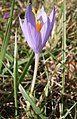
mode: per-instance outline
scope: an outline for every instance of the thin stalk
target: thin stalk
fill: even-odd
[[[17,33],[16,31],[15,38],[15,45],[14,58],[14,95],[15,107],[15,115],[16,119],[19,117],[17,117],[18,113],[18,109],[17,98],[17,77],[18,73],[17,64]]]
[[[26,74],[31,63],[34,56],[34,52],[32,52],[28,61],[27,64],[26,64],[22,74],[21,75],[18,81],[18,86],[20,82],[21,83],[24,79],[25,75]]]
[[[66,119],[66,118],[68,115],[77,104],[76,101],[71,108],[67,110],[67,111],[64,116],[61,117],[61,119]],[[77,119],[77,118],[76,117],[76,119]]]
[[[35,84],[37,72],[39,62],[39,58],[40,54],[35,54],[35,65],[33,78],[31,86],[30,96],[32,96],[32,92],[33,94]]]
[[[65,64],[66,60],[66,0],[64,0],[63,3],[63,40],[62,44],[63,52],[62,50],[63,60],[63,66]],[[65,68],[63,67],[62,80],[62,114],[63,116],[64,108],[64,96],[63,93],[64,95],[65,85]]]
[[[15,0],[13,0],[12,3],[11,7],[10,16],[7,27],[6,31],[2,45],[0,53],[0,72],[1,74],[2,63],[5,57],[7,47],[10,36],[11,32],[12,20],[14,8]]]
[[[37,72],[39,61],[40,54],[36,54],[35,52],[35,64],[34,71],[33,78],[31,86],[31,88],[29,96],[32,97],[32,92],[33,94],[35,84]],[[27,100],[27,115],[30,116],[30,111],[29,113],[30,105],[30,104]]]

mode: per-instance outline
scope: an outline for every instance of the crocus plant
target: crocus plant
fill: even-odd
[[[26,40],[28,43],[28,44],[33,50],[35,54],[35,67],[33,79],[31,89],[31,94],[30,92],[31,96],[34,89],[35,81],[37,73],[38,64],[39,60],[39,56],[41,51],[46,43],[52,31],[54,25],[55,17],[55,6],[53,9],[51,13],[50,12],[50,16],[47,16],[46,12],[44,11],[44,7],[43,7],[36,13],[34,9],[33,10],[30,4],[29,5],[26,11],[25,16],[23,21],[19,16],[20,25]]]

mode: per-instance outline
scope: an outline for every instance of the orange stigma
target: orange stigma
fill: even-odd
[[[32,8],[32,13],[33,11],[36,21],[36,31],[39,32],[40,32],[40,31],[42,27],[42,22],[38,20],[37,19],[37,15],[39,12],[39,10],[36,12],[34,8]]]
[[[40,31],[42,27],[42,22],[40,21],[36,21],[36,31],[39,32],[40,32]]]

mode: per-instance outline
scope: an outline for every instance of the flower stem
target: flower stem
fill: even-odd
[[[32,96],[32,92],[33,94],[35,84],[37,72],[39,61],[40,54],[35,54],[35,65],[33,78],[31,86],[30,96]]]
[[[35,84],[37,72],[39,61],[40,54],[35,54],[35,64],[34,71],[33,78],[31,86],[31,88],[29,96],[32,97],[32,92],[33,94]],[[30,114],[30,110],[29,112],[30,107],[30,103],[27,101],[26,100],[27,106],[26,110],[27,108],[27,115],[29,118]]]

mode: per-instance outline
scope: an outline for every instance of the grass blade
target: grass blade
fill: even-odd
[[[61,67],[63,67],[74,77],[77,81],[77,76],[72,72],[71,72],[67,66],[66,68],[66,64],[65,66],[61,61],[57,59],[57,57],[52,54],[54,53],[50,53],[52,56],[54,60],[55,60],[63,66]]]
[[[65,119],[71,111],[77,104],[77,103],[73,103],[75,104],[67,111],[63,117],[61,117],[61,119]]]
[[[3,61],[5,56],[6,50],[10,36],[11,31],[12,21],[13,13],[15,0],[13,0],[11,8],[10,16],[7,27],[5,36],[4,37],[4,38],[1,50],[0,55],[0,73],[1,71],[2,65],[2,61]]]
[[[62,49],[63,61],[63,66],[65,64],[66,60],[66,0],[64,0],[63,3],[63,36],[62,45],[63,51]],[[63,93],[64,95],[65,83],[65,67],[63,67],[62,81],[62,115],[64,111],[64,96]]]
[[[18,111],[17,97],[17,83],[18,71],[17,58],[17,32],[16,30],[15,37],[15,44],[14,57],[14,94],[15,108],[15,115],[16,119],[17,119]]]
[[[34,55],[33,51],[29,59],[29,60],[26,65],[21,76],[20,77],[18,83],[21,83],[23,81],[24,77],[27,72],[30,65],[34,56]]]
[[[45,117],[43,116],[39,107],[36,107],[35,103],[34,103],[30,97],[28,95],[25,90],[22,86],[23,85],[19,84],[19,89],[23,96],[25,100],[29,101],[30,104],[35,112],[41,119],[45,119]]]

